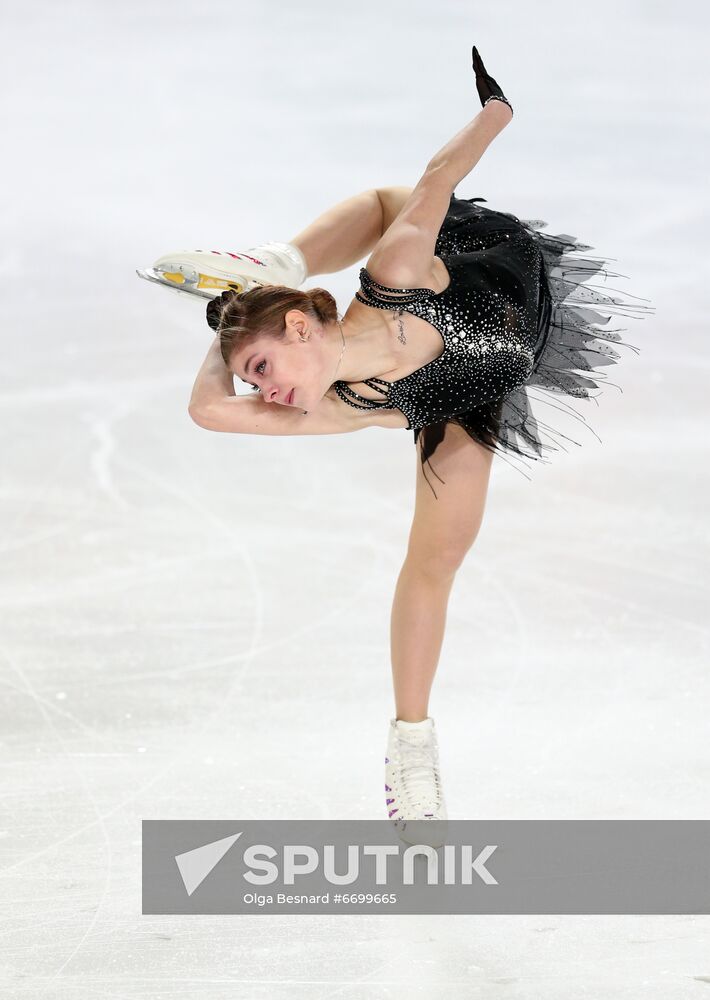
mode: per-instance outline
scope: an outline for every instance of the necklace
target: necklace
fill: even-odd
[[[342,327],[342,323],[338,319],[338,324],[340,329],[341,335],[343,342],[343,346],[341,352],[340,358],[337,366],[336,367],[335,374],[337,374],[343,355],[345,350],[346,344]]]

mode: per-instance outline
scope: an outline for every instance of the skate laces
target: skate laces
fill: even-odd
[[[400,771],[403,788],[413,804],[418,802],[422,804],[425,799],[428,803],[433,796],[438,804],[439,790],[437,751],[433,738],[425,739],[398,732],[400,752]]]

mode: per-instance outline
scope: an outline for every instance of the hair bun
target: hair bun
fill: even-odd
[[[242,295],[237,289],[231,288],[226,290],[208,302],[206,309],[206,317],[208,325],[216,332],[218,332],[222,316],[227,307]]]
[[[306,290],[306,294],[310,300],[312,307],[316,314],[319,320],[323,323],[335,322],[337,319],[337,304],[335,298],[326,289],[319,287]]]
[[[234,299],[240,298],[243,293],[235,288],[229,288],[220,294],[219,299],[222,303],[223,307],[225,307],[231,303]]]
[[[221,315],[221,306],[218,297],[209,301],[206,307],[206,316],[207,322],[211,329],[218,332]]]

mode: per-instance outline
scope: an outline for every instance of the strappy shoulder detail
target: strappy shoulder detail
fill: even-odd
[[[355,298],[366,305],[381,309],[402,313],[409,307],[439,299],[449,290],[450,285],[442,292],[438,293],[430,288],[397,288],[384,285],[374,280],[365,267],[360,269],[360,281],[363,294],[356,292]],[[447,351],[446,338],[430,316],[428,321],[439,332],[444,344],[444,352],[435,359],[404,378],[391,382],[376,377],[361,380],[363,384],[386,397],[382,400],[372,400],[359,394],[346,382],[338,381],[333,384],[336,393],[343,401],[354,407],[362,409],[400,409],[396,393],[399,385],[409,383],[414,377],[440,363],[443,356]],[[422,310],[414,309],[414,315],[421,315]],[[429,313],[436,312],[432,303]]]
[[[372,278],[367,269],[363,267],[359,273],[360,282],[366,298],[358,291],[355,296],[357,300],[368,305],[376,305],[382,308],[395,308],[399,305],[406,305],[425,300],[438,294],[431,288],[397,288],[381,284]]]
[[[366,409],[391,409],[395,408],[390,400],[389,394],[392,383],[376,377],[362,380],[362,383],[372,389],[385,395],[385,400],[372,400],[357,393],[347,382],[339,381],[334,383],[333,387],[340,398],[355,408]],[[380,383],[379,386],[373,383]]]

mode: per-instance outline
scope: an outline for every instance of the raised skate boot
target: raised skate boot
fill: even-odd
[[[163,255],[148,269],[135,269],[138,276],[180,292],[197,295],[210,299],[215,298],[228,288],[243,292],[266,285],[282,285],[297,289],[307,277],[306,261],[300,249],[288,243],[270,242],[247,250],[235,252],[211,250],[177,251]]]

